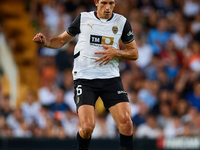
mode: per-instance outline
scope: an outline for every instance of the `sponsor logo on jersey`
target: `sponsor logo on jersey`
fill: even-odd
[[[129,31],[127,35],[128,36],[134,35],[133,34],[133,32],[131,31]]]
[[[117,91],[118,94],[126,94],[128,92],[124,91]]]
[[[87,24],[87,25],[91,27],[92,30],[93,25]]]
[[[114,41],[114,37],[99,36],[95,35],[90,35],[90,44],[95,46],[102,45],[113,45]]]
[[[114,26],[113,25],[112,30],[115,35],[118,31],[118,27],[117,26]]]

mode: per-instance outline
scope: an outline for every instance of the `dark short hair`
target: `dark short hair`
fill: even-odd
[[[99,0],[96,1],[99,2]]]

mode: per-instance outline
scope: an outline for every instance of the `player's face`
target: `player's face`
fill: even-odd
[[[99,0],[99,2],[95,1],[95,3],[97,7],[97,15],[99,18],[108,19],[112,16],[112,12],[113,12],[115,6],[116,0]]]

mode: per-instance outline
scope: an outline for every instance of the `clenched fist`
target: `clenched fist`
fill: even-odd
[[[33,41],[40,45],[45,46],[47,45],[47,41],[45,36],[41,33],[40,33],[36,34],[36,35],[33,39]]]

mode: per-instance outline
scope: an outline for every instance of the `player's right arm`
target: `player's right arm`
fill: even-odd
[[[40,33],[36,34],[36,35],[33,39],[33,41],[42,46],[54,49],[60,48],[70,41],[74,36],[69,35],[66,31],[64,32],[60,35],[56,37],[51,38],[48,42],[46,38],[42,33]]]
[[[70,40],[78,34],[80,33],[80,21],[81,15],[79,15],[79,17],[78,15],[70,25],[68,29],[69,30],[62,33],[62,34],[56,37],[51,38],[48,42],[46,38],[42,33],[35,34],[37,35],[33,38],[33,41],[42,46],[55,49],[60,48],[70,41]]]

